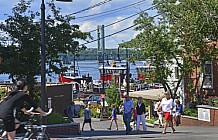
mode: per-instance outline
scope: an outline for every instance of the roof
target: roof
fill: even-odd
[[[105,66],[104,68],[106,70],[126,70],[126,67],[120,67],[119,65],[119,67]],[[99,67],[100,70],[102,70],[103,68],[103,66]]]
[[[142,68],[155,69],[156,67],[155,66],[151,66],[145,65],[147,66],[143,65],[141,66],[136,66],[136,68]]]
[[[132,97],[137,97],[135,98],[139,97],[142,97],[144,99],[153,100],[157,100],[161,97],[163,97],[164,93],[164,89],[162,88],[158,89],[147,90],[139,91],[129,92],[129,96]]]

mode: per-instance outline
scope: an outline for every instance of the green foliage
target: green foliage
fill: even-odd
[[[137,100],[134,99],[133,102],[133,103],[136,108],[137,104]]]
[[[117,110],[118,113],[118,109],[120,104],[120,94],[118,88],[115,84],[113,84],[108,88],[106,90],[106,100],[108,104],[108,106],[111,110],[111,105],[114,104],[115,104],[115,107]]]
[[[186,108],[183,110],[184,115],[190,116],[193,117],[197,117],[198,115],[198,111],[196,109],[192,109]]]
[[[59,114],[55,112],[52,112],[51,114],[46,117],[47,120],[47,124],[57,124],[66,123],[70,123],[69,119],[66,119],[64,118]],[[23,112],[18,112],[16,118],[17,116],[18,120],[22,121],[20,122],[28,121],[29,117],[29,116],[22,113]],[[41,120],[40,116],[36,116],[38,115],[34,116],[34,124],[39,125],[40,123],[40,118]]]
[[[63,118],[60,114],[53,112],[47,117],[47,124],[56,124],[67,123],[71,122],[67,119],[67,120]]]
[[[0,100],[4,99],[2,98],[5,97],[6,93],[5,95],[5,90],[4,89],[0,87]]]
[[[213,46],[214,45],[208,46],[207,42],[217,41],[218,35],[218,19],[216,15],[218,14],[217,0],[206,0],[208,1],[200,0],[184,0],[180,1],[176,0],[154,0],[153,4],[155,8],[153,9],[157,10],[158,16],[156,17],[151,16],[147,13],[141,13],[137,19],[133,22],[138,25],[134,29],[141,32],[134,38],[130,41],[120,44],[120,46],[128,46],[134,49],[138,53],[138,57],[133,58],[139,60],[147,59],[151,60],[151,65],[155,66],[155,77],[152,82],[158,81],[163,84],[164,88],[172,92],[172,88],[176,92],[180,85],[181,79],[188,75],[192,73],[194,68],[199,67],[201,71],[200,70],[199,76],[204,72],[204,65],[206,61],[212,61],[217,59],[218,48]],[[177,63],[180,70],[178,84],[171,86],[169,86],[167,79],[168,77],[172,76],[173,72],[170,68]],[[196,85],[198,82],[196,79]],[[195,88],[198,86],[194,86]],[[171,94],[173,95],[176,93]]]
[[[41,63],[40,46],[40,26],[40,22],[37,22],[40,15],[39,12],[35,12],[31,10],[32,0],[20,0],[18,4],[13,7],[12,11],[12,15],[7,15],[7,19],[3,22],[0,23],[0,29],[2,34],[0,40],[0,55],[4,60],[0,67],[0,74],[4,73],[9,74],[11,79],[15,80],[19,77],[27,77],[27,81],[32,90],[36,79],[33,77],[40,75],[41,69],[40,70]],[[46,40],[45,44],[46,48],[46,58],[45,58],[48,69],[46,69],[46,73],[49,74],[53,72],[58,73],[62,72],[66,70],[61,64],[61,60],[59,58],[60,54],[72,53],[80,51],[81,47],[79,45],[78,39],[84,40],[90,37],[90,33],[84,33],[79,30],[79,25],[72,24],[73,16],[69,15],[64,16],[60,13],[60,9],[55,6],[53,2],[49,2],[47,10],[51,10],[50,14],[46,18],[45,22],[46,22],[45,26]],[[4,35],[7,34],[7,36]]]
[[[156,119],[146,119],[146,121],[147,123],[154,124],[155,120]]]
[[[97,111],[99,108],[101,111],[102,107],[101,105],[96,106],[98,107],[91,106],[91,116],[95,118],[101,118],[102,117],[102,113]]]
[[[217,97],[215,98],[216,97],[212,97],[208,99],[208,105],[215,107],[218,107],[218,98]]]
[[[101,105],[96,106],[98,107],[91,106],[91,117],[97,118],[101,118],[102,117],[102,113],[100,111],[100,113],[96,110],[100,109],[101,111],[102,107]],[[80,112],[80,116],[84,116],[84,112],[85,108],[81,108]]]

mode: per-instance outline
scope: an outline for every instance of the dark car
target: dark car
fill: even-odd
[[[101,97],[98,95],[91,95],[87,97],[82,100],[84,104],[88,104],[89,101],[97,101],[98,103],[101,102]]]

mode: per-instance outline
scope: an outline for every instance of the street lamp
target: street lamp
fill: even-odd
[[[45,101],[46,85],[46,58],[45,49],[46,51],[45,42],[45,4],[44,0],[42,0],[41,7],[41,107],[44,111],[45,109]],[[55,1],[66,2],[72,2],[72,0],[57,0]]]
[[[129,73],[129,68],[128,55],[128,46],[126,46],[126,85],[127,83],[126,88],[126,94],[129,95],[129,87],[130,89],[129,85],[129,80],[130,82],[129,78],[130,80]],[[125,43],[123,39],[122,41],[124,43]]]

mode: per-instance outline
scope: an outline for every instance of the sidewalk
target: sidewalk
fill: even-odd
[[[90,131],[89,124],[86,124],[82,133],[81,131],[81,135],[65,135],[51,136],[52,140],[100,140],[104,140],[111,139],[109,140],[117,139],[115,140],[125,139],[132,140],[136,139],[155,140],[217,140],[218,138],[218,127],[185,127],[183,126],[175,127],[176,131],[174,134],[170,134],[171,130],[169,127],[167,130],[168,134],[162,134],[162,128],[154,127],[155,128],[149,127],[147,127],[147,132],[142,132],[142,130],[140,134],[137,134],[135,130],[134,130],[128,135],[125,134],[125,130],[122,123],[122,118],[120,115],[118,121],[119,130],[115,130],[115,124],[112,125],[112,130],[106,130],[109,126],[110,122],[110,120],[100,121],[100,119],[97,119],[93,118],[92,121],[92,125],[95,130],[96,131]],[[83,118],[75,118],[74,121],[76,122],[80,122],[80,125],[82,128]]]

